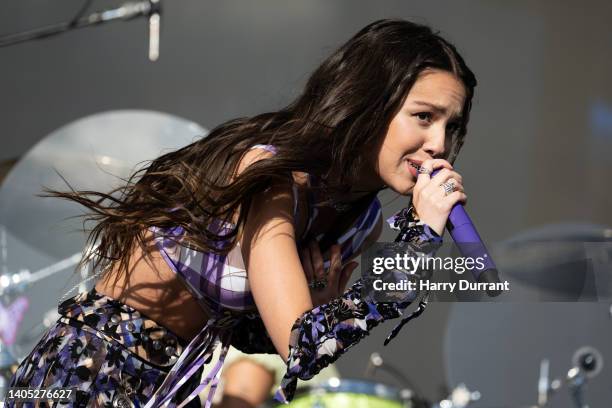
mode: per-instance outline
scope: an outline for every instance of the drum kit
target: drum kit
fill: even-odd
[[[457,303],[452,305],[445,338],[446,383],[454,386],[447,396],[436,402],[428,401],[403,372],[377,353],[371,353],[363,378],[332,378],[300,389],[289,407],[461,408],[466,407],[586,407],[612,400],[612,390],[605,380],[604,355],[612,351],[612,328],[609,305],[592,301],[594,287],[599,295],[612,293],[609,269],[599,270],[580,253],[558,245],[557,252],[533,251],[533,243],[547,240],[592,242],[595,250],[612,260],[609,243],[612,239],[612,229],[588,224],[558,224],[527,232],[492,248],[498,267],[524,297],[532,295],[534,286],[538,289],[538,301],[545,297],[546,303],[501,302],[484,305],[477,303]],[[20,159],[0,163],[0,178],[5,173],[0,192],[0,397],[18,364],[59,316],[56,311],[58,300],[63,300],[75,289],[88,290],[88,279],[96,277],[89,270],[71,271],[81,258],[85,239],[80,219],[69,218],[82,211],[76,204],[55,199],[36,197],[44,187],[63,190],[68,188],[107,191],[117,186],[143,162],[190,143],[208,132],[195,123],[163,113],[146,111],[111,111],[80,119],[50,134]],[[548,277],[544,260],[554,259],[555,279]],[[377,381],[375,376],[383,371],[395,378],[392,383]],[[570,362],[555,372],[551,363],[565,360]],[[534,404],[517,399],[533,394]],[[571,300],[592,299],[588,302],[567,303]]]
[[[297,390],[294,400],[287,405],[279,405],[269,402],[264,406],[268,408],[286,406],[293,408],[453,408],[480,407],[529,408],[557,407],[561,405],[551,403],[551,398],[563,385],[563,379],[549,380],[549,360],[542,360],[540,368],[540,377],[537,384],[537,403],[533,405],[521,405],[477,404],[481,397],[481,391],[469,390],[464,383],[458,384],[447,397],[437,402],[429,402],[415,392],[413,387],[406,386],[401,388],[396,386],[370,380],[333,378],[317,383],[315,377],[314,384]],[[586,395],[586,382],[599,374],[603,366],[603,357],[599,351],[591,347],[581,347],[572,358],[572,367],[568,370],[565,381],[573,406],[577,408],[585,408],[598,405],[588,405]],[[376,363],[383,367],[382,359],[378,353],[373,353],[370,357],[370,364]],[[397,375],[399,380],[406,384],[405,376]],[[388,370],[397,374],[397,369]]]

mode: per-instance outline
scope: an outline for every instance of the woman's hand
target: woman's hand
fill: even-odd
[[[420,220],[426,224],[441,236],[452,208],[458,202],[467,203],[467,196],[464,191],[462,183],[462,176],[453,170],[452,166],[448,161],[441,159],[433,159],[424,161],[421,165],[421,168],[426,170],[426,173],[419,172],[416,184],[413,191],[413,204],[416,212]],[[445,182],[452,182],[456,190],[446,196],[444,188],[440,185]],[[439,168],[443,168],[435,176],[431,177],[430,175],[432,171]]]
[[[312,302],[315,307],[328,302],[332,299],[341,295],[344,291],[351,275],[358,263],[354,261],[349,262],[343,267],[341,263],[341,249],[340,245],[333,245],[330,250],[331,254],[330,268],[326,271],[323,265],[324,261],[317,241],[312,240],[307,247],[303,248],[300,252],[300,258],[307,280],[309,284]]]

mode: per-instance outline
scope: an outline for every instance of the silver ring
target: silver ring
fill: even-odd
[[[448,181],[441,184],[439,185],[444,188],[445,196],[447,196],[451,193],[455,191],[455,186],[454,182],[450,181]]]
[[[309,288],[317,290],[321,290],[325,288],[327,286],[327,282],[324,280],[314,280],[308,284]]]
[[[428,175],[432,173],[432,170],[430,170],[422,166],[419,166],[418,173],[428,174]]]

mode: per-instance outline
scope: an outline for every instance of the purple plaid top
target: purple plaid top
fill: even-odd
[[[206,406],[210,405],[228,344],[225,334],[232,325],[232,320],[237,319],[241,312],[256,311],[256,306],[250,290],[246,270],[239,245],[235,246],[226,256],[197,251],[180,244],[184,231],[182,227],[167,229],[152,227],[156,244],[161,254],[174,272],[179,276],[195,299],[204,306],[204,310],[211,311],[215,314],[184,351],[165,381],[146,406],[148,408],[174,405],[169,401],[179,388],[204,362],[214,350],[217,339],[221,339],[223,347],[220,360],[208,376],[183,404],[193,398],[210,382],[211,387]],[[360,247],[373,230],[382,214],[380,201],[375,197],[368,207],[355,222],[336,242],[341,245],[342,262],[348,260]],[[305,231],[297,241],[298,248],[302,245],[318,215],[318,209],[309,196],[309,217]],[[236,226],[220,222],[216,225],[212,226],[219,235],[225,233]],[[293,184],[294,206],[294,219],[297,220],[299,210],[297,185]],[[251,148],[261,148],[276,154],[276,148],[271,145],[256,145]],[[325,236],[322,234],[314,238],[320,241]],[[328,268],[330,261],[326,260],[323,265]]]
[[[183,228],[164,229],[153,227],[156,238],[156,243],[162,255],[171,267],[182,279],[195,298],[209,310],[222,314],[225,308],[234,311],[252,310],[256,307],[249,288],[246,270],[239,245],[235,246],[225,257],[210,253],[197,251],[180,245],[180,240],[184,233]],[[381,214],[381,204],[376,197],[367,209],[358,219],[355,223],[338,241],[342,248],[342,258],[344,262],[355,253],[371,232]],[[306,231],[298,240],[298,247],[307,235],[318,214],[318,207],[311,206]],[[235,225],[228,223],[219,222],[215,226],[215,232],[220,234],[227,233]],[[294,183],[294,219],[298,219],[298,202],[297,185]],[[256,145],[251,148],[261,148],[276,153],[275,147],[268,145]],[[329,261],[325,261],[325,267],[329,267]],[[316,237],[319,242],[323,235]]]

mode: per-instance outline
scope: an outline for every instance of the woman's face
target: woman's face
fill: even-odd
[[[450,72],[436,69],[429,69],[422,72],[411,89],[401,109],[392,120],[378,154],[376,172],[380,181],[399,194],[406,195],[411,193],[416,182],[417,172],[410,162],[419,165],[425,160],[433,158],[447,158],[451,146],[453,129],[458,125],[465,98],[465,90],[461,81]]]

